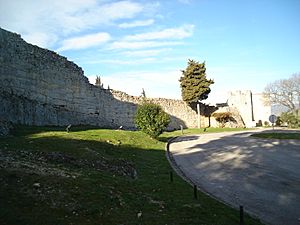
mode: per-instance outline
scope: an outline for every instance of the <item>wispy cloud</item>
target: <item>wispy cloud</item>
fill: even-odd
[[[101,13],[100,14],[98,10],[93,12],[97,19],[105,18],[106,22],[107,22],[118,19],[127,18],[131,18],[135,16],[137,14],[143,11],[144,8],[143,5],[136,2],[128,1],[118,1],[120,2],[109,3],[100,7],[100,11]]]
[[[149,63],[155,62],[156,60],[156,58],[148,57],[144,58],[142,58],[134,60],[115,59],[108,59],[94,60],[86,62],[84,63],[89,64],[104,64],[121,65],[139,65]]]
[[[44,47],[49,46],[57,42],[58,38],[56,35],[50,33],[48,34],[41,32],[31,32],[33,33],[28,33],[24,35],[22,35],[22,39],[23,37],[27,42],[36,44],[41,47]]]
[[[76,34],[85,32],[86,30],[94,28],[98,26],[111,24],[120,19],[129,19],[133,18],[152,7],[151,4],[143,4],[133,1],[116,1],[112,2],[92,0],[63,0],[65,1],[57,0],[45,1],[28,0],[24,1],[1,1],[0,14],[1,27],[19,33],[32,43],[45,47],[49,47],[55,43],[49,39],[56,40]],[[157,7],[153,3],[153,7]],[[31,35],[33,33],[36,35]]]
[[[192,36],[194,28],[194,25],[183,25],[183,26],[176,28],[170,28],[159,31],[152,32],[148,32],[134,35],[129,35],[124,38],[126,40],[133,41],[150,40],[169,39],[183,39]]]
[[[148,19],[150,20],[140,20],[134,21],[130,23],[123,23],[119,24],[119,27],[122,28],[131,28],[136,27],[149,26],[153,24],[154,22],[154,20],[152,19]]]
[[[169,52],[172,49],[168,48],[161,48],[163,49],[158,49],[144,50],[140,50],[126,51],[122,53],[123,55],[131,57],[145,57],[156,56],[163,53]]]
[[[122,38],[118,41],[111,42],[110,49],[145,49],[161,47],[183,45],[184,43],[182,39],[189,37],[193,35],[194,25],[185,25],[175,28],[169,28],[157,31],[141,33],[133,35],[128,35]],[[146,54],[153,54],[157,53],[157,49],[156,51],[151,50],[147,50]]]
[[[167,46],[171,46],[182,45],[183,43],[184,42],[172,41],[133,41],[116,41],[111,44],[110,49],[143,49],[157,47]]]
[[[106,42],[109,40],[110,40],[110,36],[108,33],[104,33],[102,32],[100,33],[92,34],[68,39],[63,41],[62,45],[57,51],[61,52],[62,51],[78,49],[82,49],[92,47],[97,46]]]

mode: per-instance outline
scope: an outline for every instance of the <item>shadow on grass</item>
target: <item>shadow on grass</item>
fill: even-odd
[[[11,133],[14,136],[18,136],[34,134],[45,132],[58,131],[63,132],[67,132],[67,126],[31,126],[15,125]],[[95,126],[87,125],[89,126],[83,126],[85,125],[80,126],[76,125],[78,126],[71,126],[70,131],[70,132],[85,131],[97,129],[103,129],[103,128]]]
[[[0,220],[1,224],[125,224],[238,224],[238,212],[200,193],[197,201],[193,199],[193,189],[176,175],[172,184],[169,179],[170,166],[165,157],[164,144],[151,139],[137,132],[130,132],[126,133],[128,139],[122,139],[124,133],[116,131],[106,131],[112,134],[109,143],[101,138],[100,133],[96,129],[93,140],[77,139],[76,133],[60,132],[63,128],[36,128],[20,127],[14,136],[1,139],[0,164]],[[129,164],[137,173],[134,179],[123,172]],[[36,136],[42,132],[53,132],[57,130],[56,136]],[[247,217],[248,224],[260,224]],[[90,138],[90,134],[85,138]]]

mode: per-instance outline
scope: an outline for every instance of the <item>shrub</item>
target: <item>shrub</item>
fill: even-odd
[[[260,120],[256,123],[256,127],[262,127],[262,120]]]
[[[217,113],[213,113],[212,116],[219,122],[221,127],[223,128],[225,127],[225,123],[231,121],[232,119],[232,114],[229,112],[221,112]]]
[[[278,116],[275,124],[277,126],[281,126],[283,122],[284,121],[282,121],[280,116]]]
[[[153,103],[144,103],[141,105],[139,105],[135,116],[135,123],[136,127],[153,138],[157,138],[166,128],[170,122],[170,116],[166,113],[163,110],[160,106]]]
[[[300,117],[299,112],[300,111],[296,110],[293,112],[286,112],[282,113],[280,118],[283,123],[287,123],[288,127],[293,128],[300,128]]]

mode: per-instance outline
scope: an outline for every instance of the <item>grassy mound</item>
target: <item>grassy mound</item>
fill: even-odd
[[[169,172],[172,170],[165,156],[165,140],[177,133],[168,133],[163,135],[159,141],[150,138],[141,132],[109,130],[90,128],[73,128],[69,134],[63,128],[35,127],[18,127],[11,137],[0,138],[0,224],[50,224],[82,224],[86,225],[91,224],[239,224],[239,212],[230,208],[199,192],[198,200],[193,200],[193,188],[178,177],[174,175],[174,182],[170,183]],[[247,224],[260,224],[258,221],[245,217]]]

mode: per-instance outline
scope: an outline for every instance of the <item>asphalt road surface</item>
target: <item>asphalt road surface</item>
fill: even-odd
[[[169,147],[171,155],[174,164],[184,175],[201,189],[209,194],[234,207],[244,206],[245,211],[259,218],[263,222],[267,224],[280,225],[300,225],[300,140],[291,140],[263,139],[251,137],[252,132],[224,133],[208,134],[179,137],[172,142]]]

